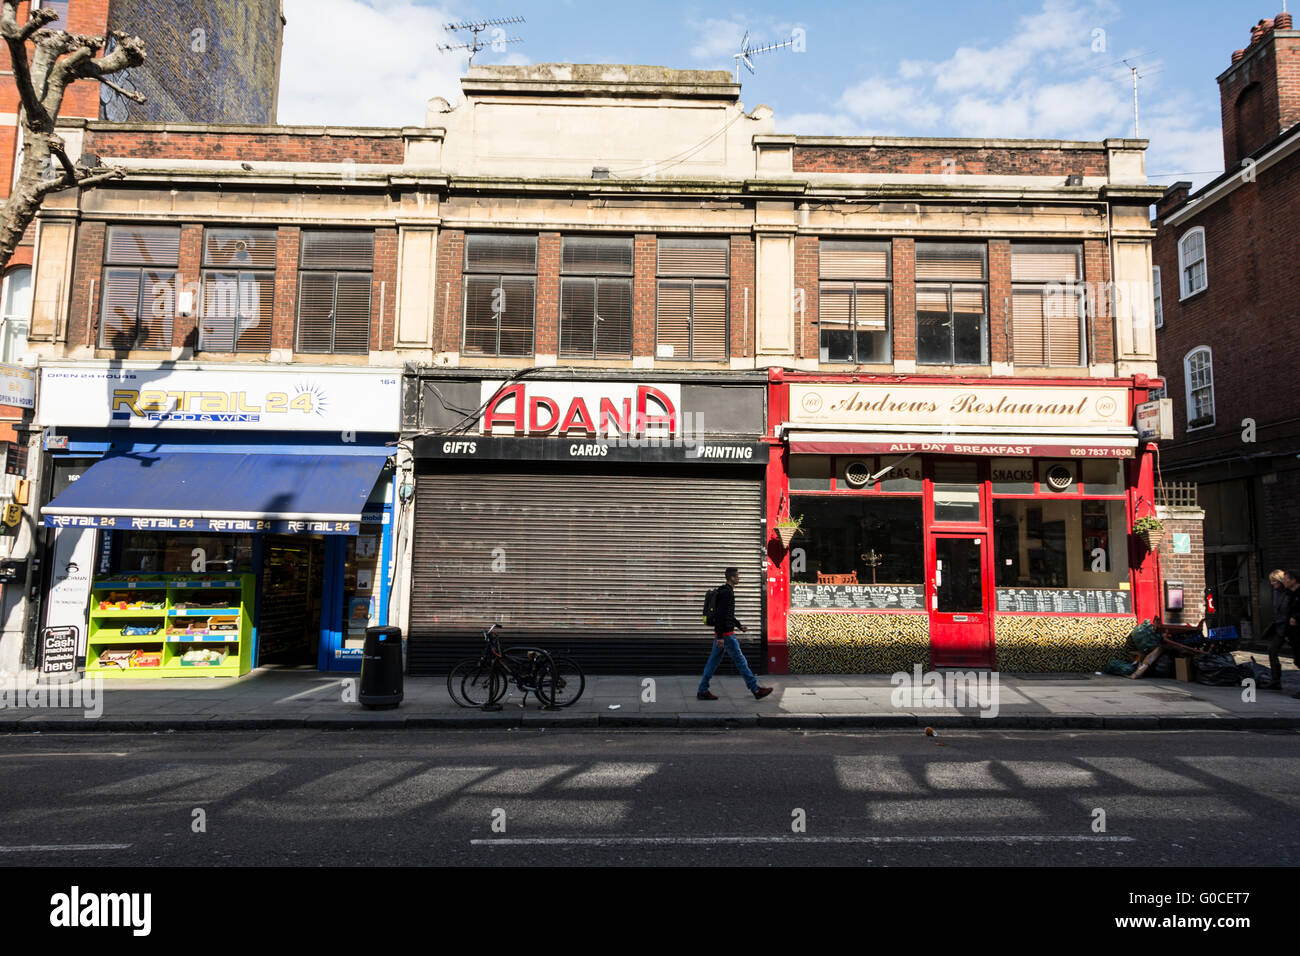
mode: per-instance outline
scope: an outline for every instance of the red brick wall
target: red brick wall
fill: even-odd
[[[173,322],[172,345],[176,347],[184,346],[193,349],[198,347],[198,323],[202,305],[202,296],[198,291],[201,281],[203,230],[201,225],[189,224],[182,226],[179,250],[177,287],[176,292],[177,313]],[[179,314],[180,295],[188,289],[196,292],[192,314],[186,317]]]
[[[277,238],[275,300],[273,308],[272,349],[294,349],[296,325],[296,307],[298,291],[298,267],[301,230],[297,227],[279,227]]]
[[[437,252],[435,314],[441,317],[436,324],[434,339],[436,351],[460,352],[463,317],[463,271],[465,234],[463,230],[445,230],[440,235]]]
[[[557,232],[544,232],[539,235],[538,246],[535,312],[535,329],[534,352],[538,354],[559,355],[559,315],[561,248],[561,235]]]
[[[729,347],[731,356],[740,357],[751,354],[755,338],[756,320],[754,287],[756,263],[755,242],[750,236],[732,235],[730,245],[730,312]]]
[[[1204,550],[1203,521],[1198,518],[1177,518],[1165,517],[1166,536],[1159,549],[1161,574],[1164,582],[1177,581],[1184,585],[1184,607],[1182,611],[1164,610],[1164,621],[1173,624],[1196,624],[1204,617],[1206,609],[1204,595],[1206,583]],[[1174,554],[1172,537],[1174,533],[1191,535],[1190,553],[1185,555]],[[1166,598],[1163,592],[1158,596],[1163,608]]]
[[[1012,351],[1008,344],[1007,335],[1010,324],[1009,306],[1011,294],[1011,243],[1006,240],[991,240],[988,245],[989,291],[989,325],[991,362],[1012,362]]]
[[[403,161],[404,147],[401,136],[386,137],[310,135],[270,132],[259,134],[221,132],[220,127],[192,132],[142,129],[115,131],[90,129],[85,136],[85,151],[112,157],[125,157],[278,162],[318,162],[399,163]]]
[[[374,266],[372,284],[371,350],[384,350],[393,348],[396,319],[396,296],[398,281],[398,237],[396,228],[377,228],[375,238]]]
[[[656,304],[657,240],[654,234],[637,234],[634,239],[633,320],[633,357],[655,356],[656,342]]]
[[[796,330],[795,349],[798,358],[819,356],[819,239],[815,236],[797,236],[795,242],[795,283],[797,291],[802,289],[803,315],[795,314]]]
[[[793,169],[797,172],[836,172],[980,175],[1058,175],[1063,178],[1075,173],[1091,176],[1103,176],[1109,173],[1105,149],[1085,150],[995,148],[886,146],[798,146],[794,148]]]
[[[915,241],[910,238],[895,238],[892,247],[893,317],[893,355],[896,360],[915,360],[917,355],[915,292]]]
[[[1089,320],[1091,331],[1091,346],[1093,353],[1090,357],[1091,362],[1112,362],[1117,359],[1114,338],[1114,318],[1111,297],[1107,293],[1111,279],[1109,254],[1105,240],[1087,240],[1084,244],[1084,277],[1090,288],[1096,291],[1089,305]]]
[[[102,266],[106,236],[106,226],[102,223],[81,223],[77,232],[73,266],[74,271],[69,306],[67,333],[69,347],[82,347],[89,341],[97,345],[98,327],[98,309],[101,296]],[[87,316],[89,312],[91,329],[87,330]]]

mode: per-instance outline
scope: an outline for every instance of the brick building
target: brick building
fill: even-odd
[[[1161,369],[1174,410],[1176,440],[1161,447],[1163,473],[1166,479],[1197,483],[1205,518],[1205,577],[1218,598],[1220,623],[1238,626],[1244,634],[1257,633],[1270,614],[1268,571],[1300,565],[1300,393],[1294,386],[1293,338],[1300,291],[1300,276],[1295,267],[1295,222],[1300,213],[1300,37],[1286,13],[1254,26],[1249,47],[1233,52],[1229,68],[1218,77],[1222,106],[1225,173],[1194,193],[1187,182],[1173,184],[1158,203],[1154,251],[1160,300],[1157,335]]]
[[[593,669],[652,672],[700,666],[699,600],[728,564],[742,569],[738,606],[753,663],[771,671],[888,671],[915,663],[1029,669],[1099,669],[1139,617],[1159,616],[1154,562],[1128,529],[1154,506],[1152,454],[1138,443],[1131,418],[1155,376],[1149,216],[1143,140],[1091,142],[803,137],[779,132],[770,108],[744,109],[727,73],[629,66],[472,67],[457,106],[433,99],[424,127],[371,129],[64,123],[67,139],[129,169],[129,179],[45,206],[30,342],[43,359],[40,423],[54,432],[39,509],[52,537],[77,542],[101,576],[179,573],[196,552],[255,578],[261,607],[290,605],[319,639],[275,644],[328,668],[354,665],[353,607],[406,629],[412,670],[436,670],[474,646],[485,623],[500,620],[515,640],[564,648]],[[316,479],[234,509],[215,465],[237,445],[259,468],[320,458]],[[367,469],[369,500],[306,516],[294,506],[308,490],[341,486],[345,458]],[[195,476],[188,502],[172,501],[171,468]],[[342,410],[368,412],[363,427],[337,429]],[[787,544],[777,527],[794,516],[804,530]],[[74,594],[45,603],[77,610]]]

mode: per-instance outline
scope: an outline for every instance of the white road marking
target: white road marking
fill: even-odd
[[[724,836],[690,837],[661,836],[520,838],[507,837],[470,840],[471,845],[600,846],[629,845],[699,845],[790,844],[812,843],[819,844],[1004,843],[1077,843],[1136,842],[1134,837],[1125,836],[1078,835],[1043,835],[841,836]]]
[[[20,846],[0,846],[0,853],[47,852],[74,851],[93,851],[118,850],[130,848],[133,844],[70,844],[68,845],[42,845]]]
[[[87,757],[106,756],[121,757],[130,756],[129,752],[60,752],[58,753],[30,753],[0,754],[0,759],[22,759],[34,757]]]

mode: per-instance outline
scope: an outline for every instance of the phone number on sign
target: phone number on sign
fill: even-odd
[[[1121,449],[1111,448],[1072,448],[1069,453],[1071,457],[1132,457],[1132,450],[1125,448]]]

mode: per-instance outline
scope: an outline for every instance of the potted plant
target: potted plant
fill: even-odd
[[[1154,516],[1146,516],[1135,520],[1132,531],[1142,539],[1147,549],[1154,552],[1158,549],[1167,531],[1162,521]]]
[[[788,548],[796,534],[802,530],[803,516],[791,516],[787,516],[778,520],[775,527],[776,532],[782,543],[783,547]]]

